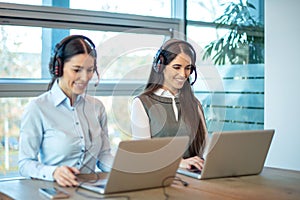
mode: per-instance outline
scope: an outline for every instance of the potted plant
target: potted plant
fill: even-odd
[[[240,0],[239,3],[235,3],[231,2],[226,8],[223,15],[216,19],[214,22],[218,24],[216,28],[229,28],[229,32],[222,37],[210,43],[204,47],[204,51],[203,60],[211,58],[216,65],[223,65],[229,62],[231,64],[253,64],[264,63],[264,32],[263,25],[254,19],[251,15],[250,9],[256,9],[255,6],[247,1]]]

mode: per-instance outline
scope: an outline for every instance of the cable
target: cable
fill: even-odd
[[[167,186],[165,182],[169,179],[173,179],[173,181],[179,181],[183,186],[187,187],[189,184],[189,183],[183,180],[179,177],[175,176],[169,176],[165,178],[164,178],[162,182],[163,192],[166,200],[168,200],[169,196],[166,191],[166,186]]]
[[[129,196],[116,196],[102,197],[90,195],[87,194],[79,191],[80,186],[85,183],[95,183],[100,179],[100,175],[95,170],[91,168],[83,162],[81,162],[82,164],[80,170],[85,167],[91,171],[91,173],[96,175],[96,179],[87,179],[81,178],[84,180],[76,187],[75,192],[80,195],[86,198],[93,199],[104,199],[119,198],[130,199]],[[90,130],[90,126],[89,121],[85,112],[86,100],[87,99],[84,98],[82,111],[87,123],[88,127],[88,136],[90,144],[90,145],[86,150],[86,147],[84,151],[81,155],[79,159],[80,161],[83,160],[87,152],[88,153],[89,153],[93,159],[99,160],[89,151],[93,146],[93,143],[92,134]],[[87,90],[85,90],[85,94],[84,97],[86,97],[87,93]]]
[[[96,175],[96,179],[90,179],[81,177],[82,180],[78,186],[76,187],[75,192],[80,195],[86,198],[93,199],[103,199],[120,198],[124,199],[123,198],[128,200],[130,199],[129,196],[116,196],[102,197],[91,195],[89,195],[83,192],[79,191],[80,188],[82,184],[87,183],[96,183],[99,179],[100,181],[100,175],[96,171],[92,169],[88,166],[84,164],[83,165],[81,168],[85,167],[89,169],[92,173]],[[89,153],[88,148],[83,155],[87,152]],[[93,158],[93,155],[92,156]]]
[[[93,145],[93,141],[92,134],[90,130],[90,124],[86,114],[85,109],[87,99],[86,98],[87,94],[87,90],[86,88],[84,95],[83,101],[82,112],[83,114],[88,127],[88,137],[90,144],[88,148],[84,147],[84,151],[79,158],[79,159],[82,164],[81,168],[78,170],[80,170],[85,167],[91,171],[93,173],[95,173],[95,171],[88,166],[89,165],[84,164],[83,160],[86,155],[86,153],[89,153],[91,155],[92,159],[98,160],[98,158],[93,155],[89,150],[92,149]],[[98,176],[97,179],[99,178]]]

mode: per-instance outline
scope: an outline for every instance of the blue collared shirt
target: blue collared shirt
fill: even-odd
[[[103,171],[109,171],[113,158],[110,152],[110,146],[107,125],[107,118],[105,108],[101,101],[88,95],[79,95],[72,107],[70,101],[60,88],[56,82],[50,91],[46,92],[37,98],[31,101],[25,109],[22,118],[20,130],[19,163],[19,171],[22,176],[48,180],[53,180],[53,173],[56,167],[65,165],[78,168],[83,173],[92,173],[95,169],[96,165]]]

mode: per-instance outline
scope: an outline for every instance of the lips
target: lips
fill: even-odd
[[[81,89],[81,90],[86,88],[87,84],[83,83],[74,83],[74,85],[76,88]]]
[[[183,84],[184,83],[186,79],[175,79],[178,83]]]

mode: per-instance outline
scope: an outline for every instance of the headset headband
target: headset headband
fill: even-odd
[[[54,54],[50,67],[50,72],[52,76],[57,77],[61,77],[63,73],[63,64],[62,55],[58,55],[61,53],[63,53],[66,46],[69,42],[78,38],[82,39],[92,48],[90,49],[94,50],[96,54],[94,43],[88,37],[81,35],[72,35],[63,39],[60,43],[56,44]],[[95,69],[95,70],[98,75],[97,69]]]

